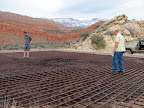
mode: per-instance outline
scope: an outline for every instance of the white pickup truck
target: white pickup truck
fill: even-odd
[[[137,53],[144,53],[144,40],[137,40],[139,41],[126,42],[126,46],[125,44],[126,49],[126,53],[130,54]]]

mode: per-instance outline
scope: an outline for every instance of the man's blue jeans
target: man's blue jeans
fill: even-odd
[[[113,71],[116,72],[117,72],[117,65],[119,65],[119,68],[121,72],[124,72],[123,59],[122,61],[123,55],[124,52],[116,52],[114,53],[113,62]]]

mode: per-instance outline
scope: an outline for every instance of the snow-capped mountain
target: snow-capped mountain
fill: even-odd
[[[107,19],[93,18],[95,19],[89,20],[80,20],[72,18],[52,18],[48,19],[59,23],[65,26],[70,27],[77,27],[86,28],[91,25],[99,21],[107,21]]]

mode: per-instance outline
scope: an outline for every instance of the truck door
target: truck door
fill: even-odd
[[[139,50],[144,50],[144,40],[140,40],[139,45],[140,43],[140,47]]]
[[[139,51],[140,53],[144,53],[144,40],[140,40],[139,43]]]

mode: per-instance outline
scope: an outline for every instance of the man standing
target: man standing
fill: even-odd
[[[25,31],[24,34],[25,34],[24,37],[25,41],[24,46],[24,57],[22,58],[27,58],[25,57],[29,58],[29,53],[31,46],[32,37]],[[27,57],[26,55],[27,52]]]
[[[113,51],[114,55],[113,60],[113,73],[118,73],[117,68],[118,63],[119,65],[119,66],[120,71],[118,72],[125,72],[124,69],[123,62],[122,58],[123,60],[123,54],[125,50],[126,52],[125,47],[125,41],[124,37],[120,34],[118,30],[116,30],[114,31],[115,37],[115,46]]]

